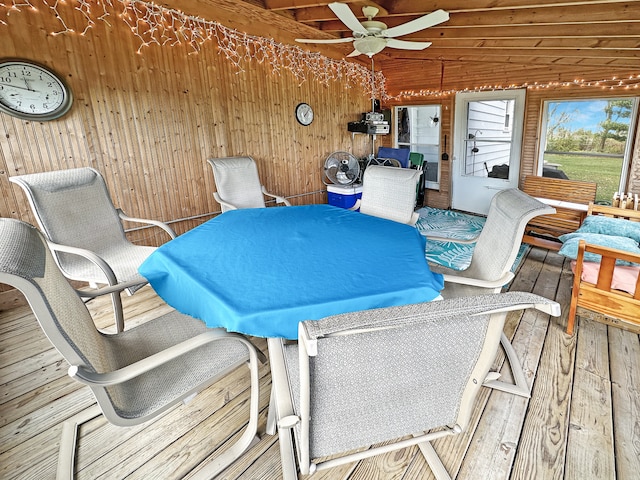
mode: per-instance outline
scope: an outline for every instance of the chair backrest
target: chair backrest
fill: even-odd
[[[418,170],[375,165],[371,165],[364,171],[362,196],[360,206],[360,212],[366,214],[384,218],[407,224],[414,224],[417,219],[414,211],[416,202],[416,187],[422,171]]]
[[[558,307],[557,303],[532,294],[515,292],[505,294],[485,295],[343,314],[316,321],[303,321],[299,327],[299,343],[284,346],[284,358],[292,395],[293,407],[300,420],[295,431],[302,472],[311,459],[337,454],[441,427],[458,427],[458,433],[467,427],[475,399],[494,360],[498,348],[507,311],[518,310],[532,306],[548,311]]]
[[[493,281],[500,279],[503,275],[511,269],[519,250],[526,225],[533,218],[537,216],[555,213],[555,209],[517,189],[506,189],[497,193],[492,199],[485,224],[474,248],[470,265],[464,272],[464,276],[482,280]]]
[[[32,226],[14,219],[0,218],[0,282],[14,286],[24,294],[47,337],[70,365],[82,365],[96,372],[112,371],[118,357],[117,346],[109,344],[97,329],[87,308],[57,267],[42,235]]]
[[[253,158],[249,157],[228,157],[224,158],[216,158],[208,159],[208,163],[211,165],[218,194],[222,200],[239,208],[265,208],[265,203],[264,198],[256,164]],[[221,209],[224,212],[230,209],[223,204]]]
[[[377,158],[390,158],[398,160],[403,168],[407,168],[411,165],[409,159],[410,153],[409,149],[399,148],[383,147],[379,147],[378,151]]]
[[[113,204],[104,180],[100,173],[92,167],[45,172],[10,177],[10,181],[19,185],[25,192],[39,226],[48,239],[56,243],[100,252],[129,243],[127,239],[117,211]]]
[[[410,166],[418,168],[422,168],[424,161],[424,154],[416,152],[410,152],[409,158],[410,164]]]

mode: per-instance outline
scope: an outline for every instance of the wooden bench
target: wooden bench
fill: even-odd
[[[535,176],[527,176],[524,180],[522,190],[529,195],[556,208],[556,213],[551,215],[544,215],[536,217],[527,224],[522,242],[556,251],[560,250],[562,243],[557,239],[560,235],[575,231],[581,224],[586,215],[589,204],[595,201],[597,183]]]

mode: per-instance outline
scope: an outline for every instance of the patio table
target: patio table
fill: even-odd
[[[444,285],[442,275],[431,272],[425,258],[425,239],[414,227],[328,205],[307,205],[303,206],[232,210],[216,217],[161,246],[140,266],[139,271],[166,302],[181,312],[202,320],[210,327],[223,327],[228,330],[258,337],[296,339],[298,322],[354,311],[430,301],[438,298]]]

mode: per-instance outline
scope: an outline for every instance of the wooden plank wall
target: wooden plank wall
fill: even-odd
[[[0,215],[35,223],[22,190],[7,180],[9,176],[49,170],[91,166],[103,173],[115,204],[133,216],[169,221],[179,234],[190,229],[220,210],[212,195],[215,186],[206,158],[248,154],[256,159],[263,183],[271,192],[294,197],[293,204],[326,202],[320,171],[327,154],[344,149],[360,156],[369,152],[368,136],[350,136],[346,124],[370,109],[370,99],[361,87],[336,80],[324,85],[310,77],[302,83],[286,70],[275,74],[268,65],[244,61],[240,71],[219,52],[214,42],[206,43],[197,55],[187,45],[146,47],[138,54],[139,41],[124,23],[111,16],[110,26],[100,20],[84,36],[77,33],[50,35],[61,28],[52,13],[44,7],[35,12],[29,9],[9,14],[6,26],[0,24],[0,58],[19,57],[45,64],[64,76],[75,97],[70,114],[51,122],[28,122],[0,113]],[[296,104],[307,101],[314,109],[315,119],[310,127],[299,126],[293,115]],[[130,234],[133,241],[155,245],[167,239],[144,231]],[[81,16],[72,3],[57,5],[65,19],[75,19],[80,26]]]

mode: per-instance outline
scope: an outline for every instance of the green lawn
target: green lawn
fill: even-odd
[[[544,158],[546,162],[551,163],[560,164],[559,169],[565,172],[568,177],[573,180],[589,181],[598,183],[596,199],[596,202],[611,203],[614,192],[618,191],[622,164],[622,158],[599,157],[555,154],[545,154]]]

